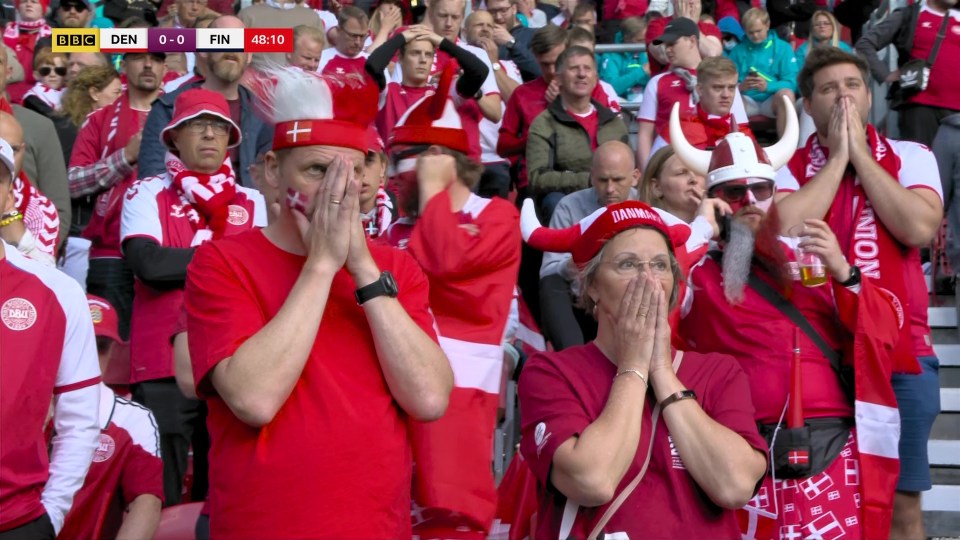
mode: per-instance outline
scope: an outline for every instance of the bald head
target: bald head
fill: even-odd
[[[209,28],[219,29],[240,28],[245,28],[245,26],[241,19],[235,16],[229,15],[224,15],[219,17],[218,17],[211,22]]]
[[[14,151],[14,157],[15,171],[13,171],[13,176],[17,176],[22,169],[23,160],[25,147],[23,143],[24,134],[21,126],[14,116],[5,112],[0,112],[0,137],[9,143]]]
[[[598,201],[605,205],[613,204],[625,201],[630,197],[630,189],[636,187],[640,177],[640,171],[636,168],[634,152],[627,144],[619,141],[608,141],[598,147],[593,159],[591,170],[591,182],[597,194]]]

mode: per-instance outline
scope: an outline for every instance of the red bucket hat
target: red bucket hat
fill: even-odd
[[[570,227],[563,229],[550,229],[541,225],[536,215],[532,198],[524,201],[521,213],[521,230],[524,241],[529,245],[541,251],[572,254],[573,260],[578,267],[582,267],[596,255],[606,242],[621,232],[632,228],[641,227],[652,228],[663,234],[674,251],[685,244],[690,235],[690,227],[683,222],[668,226],[657,210],[639,201],[626,201],[601,208]]]
[[[89,294],[87,296],[89,310],[93,323],[96,336],[101,336],[109,338],[118,343],[124,342],[119,336],[118,325],[119,325],[117,313],[111,304],[105,299]]]
[[[240,129],[233,121],[230,116],[229,107],[225,98],[219,93],[200,88],[183,91],[177,96],[174,107],[174,114],[172,120],[161,132],[161,141],[169,150],[175,150],[170,134],[176,128],[185,122],[203,115],[210,115],[215,116],[229,123],[231,128],[229,137],[228,148],[232,148],[240,144],[242,137]]]

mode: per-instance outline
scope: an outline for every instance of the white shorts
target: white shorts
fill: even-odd
[[[745,110],[748,117],[760,115],[770,118],[775,118],[774,109],[774,103],[775,95],[760,103],[745,95],[742,95],[742,98]]]

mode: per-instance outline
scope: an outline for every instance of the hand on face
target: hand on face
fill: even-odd
[[[326,272],[334,273],[344,266],[351,247],[352,228],[359,225],[359,183],[354,176],[354,169],[350,160],[341,155],[337,155],[328,167],[322,184],[315,198],[312,218],[308,219],[300,210],[294,208],[290,210],[298,226],[307,255],[306,266]]]
[[[860,113],[853,99],[848,97],[841,98],[845,106],[848,141],[848,146],[851,159],[858,159],[863,158],[870,159],[871,155],[867,144],[865,127],[863,124]]]
[[[660,303],[664,303],[662,287],[659,281],[647,275],[639,275],[629,282],[615,318],[601,307],[598,308],[614,327],[616,334],[614,358],[619,370],[635,369],[646,375],[650,372],[657,334],[657,316]]]
[[[494,26],[493,33],[493,40],[499,45],[504,45],[508,43],[513,39],[512,36],[508,30],[501,26]]]
[[[657,302],[655,316],[656,327],[654,335],[654,344],[652,352],[650,370],[650,378],[651,382],[659,378],[659,372],[673,372],[672,364],[671,343],[671,331],[668,320],[668,304],[669,300],[666,296],[661,284],[657,291]]]
[[[846,162],[849,158],[849,147],[848,118],[844,104],[843,98],[840,98],[834,106],[830,120],[826,143],[830,151],[830,159],[836,159]]]
[[[558,79],[554,78],[550,83],[545,94],[545,99],[546,97],[548,103],[552,103],[559,95],[560,87]]]
[[[819,255],[831,276],[836,281],[844,281],[849,278],[850,266],[842,252],[836,237],[826,222],[815,219],[805,219],[804,223],[803,238],[799,246],[807,252]]]

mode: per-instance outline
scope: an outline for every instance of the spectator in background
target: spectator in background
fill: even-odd
[[[956,276],[960,276],[960,114],[955,114],[945,118],[941,125],[933,144],[932,150],[937,160],[944,196],[944,205],[948,227],[947,232],[946,253],[950,264]],[[956,279],[956,290],[960,294],[960,279]],[[960,310],[960,302],[958,302],[958,310]]]
[[[567,32],[566,47],[579,46],[587,49],[594,53],[596,46],[596,35],[591,31],[579,26],[573,26]],[[611,85],[606,81],[598,78],[597,89],[598,87],[607,98],[600,102],[615,112],[619,112],[621,109],[617,95],[617,93]],[[595,54],[595,60],[600,64]]]
[[[812,18],[812,31],[809,38],[796,49],[797,64],[801,67],[808,53],[812,48],[822,46],[831,46],[839,48],[844,51],[849,53],[853,52],[852,48],[845,42],[841,40],[841,29],[839,24],[834,16],[828,11],[820,10],[815,12]]]
[[[616,94],[627,101],[635,102],[642,98],[643,88],[650,78],[647,55],[645,51],[617,53],[615,52],[600,54],[600,79],[609,83],[613,88]],[[646,20],[642,17],[629,17],[620,21],[620,30],[614,41],[618,43],[633,44],[640,44],[644,43],[647,26]]]
[[[511,0],[511,3],[516,6],[518,19],[523,26],[534,30],[546,26],[548,22],[546,14],[538,8],[534,0]]]
[[[208,8],[208,0],[175,0],[171,2],[166,0],[166,5],[162,7],[158,15],[163,18],[159,21],[159,27],[182,28],[193,28],[198,17],[205,15],[209,13],[218,14],[218,12]],[[166,8],[171,5],[176,8],[167,13]],[[232,9],[228,12],[232,13]]]
[[[957,0],[929,0],[898,9],[878,24],[867,31],[856,43],[856,52],[867,60],[876,82],[898,83],[901,69],[906,62],[916,59],[927,60],[945,17],[947,21],[943,40],[937,56],[930,70],[929,83],[925,90],[908,96],[901,95],[892,89],[891,108],[899,111],[898,124],[901,139],[919,142],[928,146],[932,144],[942,119],[960,111],[960,41],[960,11]],[[898,51],[898,69],[891,71],[886,60],[880,60],[878,53],[892,43]]]
[[[83,68],[93,66],[109,66],[110,63],[105,54],[99,52],[95,53],[77,52],[68,54],[66,82],[69,85],[72,81]]]
[[[42,49],[34,56],[34,77],[37,82],[24,96],[23,101],[24,106],[50,118],[59,110],[63,92],[66,85],[65,78],[67,72],[66,55],[61,53],[53,53],[48,49]]]
[[[483,50],[488,54],[493,70],[499,92],[503,99],[502,109],[513,92],[523,81],[517,65],[512,61],[499,59],[499,49],[494,40],[495,27],[493,17],[486,11],[479,10],[473,12],[466,18],[465,33],[468,43]],[[481,155],[480,159],[484,169],[476,192],[482,197],[498,196],[508,198],[511,182],[508,161],[497,154],[496,149],[500,122],[492,122],[482,117],[479,127]]]
[[[302,69],[309,72],[317,72],[325,46],[325,40],[324,33],[320,30],[314,27],[305,25],[299,25],[294,28],[294,47],[292,53],[286,53],[287,62],[288,64]]]
[[[580,1],[581,0],[558,0],[556,4],[559,9],[559,13],[554,16],[550,19],[550,23],[562,28],[567,28],[570,24],[573,14],[573,13]]]
[[[591,2],[584,1],[578,3],[573,12],[570,21],[569,28],[578,27],[588,31],[596,36],[597,22],[596,6]]]
[[[77,493],[72,507],[66,518],[60,538],[67,539],[95,538],[116,539],[151,539],[159,523],[163,496],[163,471],[156,420],[150,411],[142,406],[119,396],[102,382],[99,384],[100,404],[98,417],[100,429],[99,444],[82,487]],[[89,314],[93,321],[101,373],[106,373],[115,344],[123,343],[118,332],[117,313],[106,300],[87,294]]]
[[[89,27],[94,15],[88,0],[61,0],[56,12],[56,17],[59,28],[85,28]]]
[[[729,96],[728,82],[729,68],[725,75],[722,68],[716,73],[710,86],[711,94],[707,100],[713,110],[705,110],[698,105],[701,99],[697,68],[703,63],[698,44],[700,30],[692,20],[685,18],[674,18],[654,42],[656,46],[663,45],[670,63],[670,70],[654,76],[646,85],[640,109],[637,116],[638,123],[637,146],[638,163],[643,171],[651,154],[669,141],[669,116],[674,103],[680,103],[680,117],[689,120],[699,116],[700,112],[722,116],[732,114],[739,125],[746,125],[748,121],[739,93],[734,87],[734,96]],[[705,142],[709,139],[705,136],[701,139]]]
[[[123,71],[128,80],[126,93],[112,103],[98,108],[88,116],[79,131],[68,168],[71,196],[75,200],[82,200],[92,196],[96,198],[95,210],[83,232],[83,238],[90,241],[89,271],[86,281],[88,293],[107,299],[116,311],[119,321],[120,337],[128,339],[134,296],[134,276],[121,251],[120,239],[121,215],[125,195],[137,177],[137,166],[140,153],[142,129],[153,103],[161,93],[161,83],[165,70],[163,53],[125,53],[123,57]]]
[[[380,236],[385,233],[398,216],[391,195],[385,190],[386,172],[388,161],[383,140],[380,136],[375,127],[371,125],[368,129],[368,147],[365,160],[364,173],[360,181],[360,188],[358,193],[360,218],[363,225],[365,234],[372,239]]]
[[[350,5],[344,7],[336,14],[339,24],[330,32],[333,47],[323,50],[319,63],[318,72],[325,74],[343,75],[349,73],[363,73],[366,60],[368,55],[364,50],[364,43],[369,31],[369,19],[363,11]]]
[[[743,15],[743,22],[747,40],[741,43],[730,52],[729,57],[736,65],[739,73],[740,89],[746,111],[748,116],[762,115],[768,118],[775,118],[778,136],[783,133],[786,123],[785,114],[796,114],[792,107],[788,111],[781,96],[787,97],[791,103],[796,102],[797,77],[800,67],[794,52],[789,44],[770,32],[770,17],[766,12],[758,8],[752,8]]]
[[[730,131],[732,123],[736,123],[732,112],[735,106],[740,103],[737,88],[738,75],[736,66],[732,61],[724,57],[709,57],[700,62],[697,69],[696,93],[700,99],[693,112],[680,118],[681,127],[688,142],[699,149],[713,149]],[[737,124],[737,130],[754,138],[748,123]],[[655,142],[654,152],[660,147]]]
[[[389,39],[397,29],[403,25],[405,17],[405,6],[403,0],[383,0],[377,6],[370,18],[369,33],[372,37],[372,42],[368,37],[369,44],[365,43],[365,52],[370,53]]]
[[[492,37],[498,48],[498,57],[515,63],[520,72],[524,82],[528,82],[542,75],[540,68],[530,49],[530,44],[534,31],[521,24],[518,19],[517,4],[514,0],[487,0],[486,5],[495,25],[492,31]],[[502,94],[504,104],[510,97]]]
[[[598,146],[608,141],[617,140],[627,143],[629,139],[626,127],[620,115],[591,98],[598,81],[594,54],[588,49],[574,45],[566,49],[557,59],[556,70],[560,94],[533,122],[530,129],[526,155],[529,172],[530,185],[538,200],[541,213],[547,221],[551,217],[556,206],[565,194],[588,187],[593,153]]]
[[[550,229],[564,229],[572,226],[602,207],[636,199],[638,195],[636,187],[641,174],[635,166],[634,152],[628,145],[620,141],[609,141],[599,145],[593,156],[590,172],[591,186],[564,196],[557,205],[549,223]],[[569,253],[544,252],[539,274],[540,278],[540,296],[543,332],[556,351],[587,342],[596,337],[596,320],[574,304],[579,290],[573,286],[577,278],[577,271]]]
[[[53,540],[62,527],[75,495],[82,485],[96,448],[99,430],[97,419],[100,377],[93,328],[82,289],[72,279],[53,268],[28,258],[11,246],[0,240],[0,305],[5,306],[0,331],[0,355],[3,359],[2,391],[0,395],[0,420],[4,433],[0,447],[0,483],[5,487],[0,493],[0,536],[16,540]],[[21,219],[8,213],[15,170],[13,151],[8,142],[0,140],[0,230]],[[46,440],[45,433],[52,407],[53,441]]]
[[[646,41],[651,75],[656,75],[666,70],[672,62],[668,59],[663,44],[667,42],[659,39],[671,21],[678,18],[685,18],[695,22],[697,29],[696,42],[701,59],[712,56],[719,56],[723,54],[722,35],[716,25],[710,22],[701,20],[702,9],[701,0],[671,0],[673,8],[673,15],[669,17],[659,17],[651,19],[647,28]],[[639,165],[643,166],[642,160]]]
[[[605,42],[609,42],[610,38],[623,30],[623,21],[629,18],[636,17],[644,17],[647,13],[649,4],[648,0],[637,0],[611,1],[607,0],[601,3],[602,7],[602,16],[600,26],[603,30],[599,38]]]
[[[130,326],[131,382],[134,399],[152,410],[159,423],[164,461],[164,491],[166,504],[173,505],[180,501],[190,442],[194,430],[203,428],[201,404],[182,396],[174,380],[173,353],[170,337],[183,301],[183,289],[187,268],[197,246],[204,242],[266,225],[266,204],[260,192],[239,185],[227,150],[241,143],[240,128],[231,120],[228,103],[221,94],[202,88],[193,88],[177,94],[173,118],[160,134],[165,150],[166,173],[132,184],[121,206],[120,243],[126,261],[136,277],[133,313]]]
[[[249,187],[253,185],[249,173],[249,166],[256,163],[256,156],[266,152],[269,147],[272,129],[263,122],[254,110],[256,97],[250,90],[240,84],[245,68],[250,60],[251,54],[227,52],[223,53],[197,53],[197,60],[206,74],[206,78],[182,85],[173,92],[166,93],[156,100],[144,128],[138,164],[138,178],[144,178],[161,174],[165,171],[164,158],[167,149],[161,144],[159,134],[172,118],[172,111],[177,95],[185,90],[200,87],[220,93],[227,99],[232,120],[248,135],[239,145],[230,150],[231,161],[241,186]],[[211,28],[243,28],[243,23],[235,16],[222,16],[211,22]]]
[[[641,180],[638,192],[639,199],[655,208],[666,211],[687,223],[692,223],[697,216],[697,211],[705,195],[705,178],[694,172],[679,159],[671,146],[667,145],[656,151],[651,158]]]
[[[724,55],[728,55],[736,46],[744,40],[745,34],[738,18],[730,17],[725,17],[720,19],[716,25],[721,32]]]
[[[7,95],[12,103],[20,104],[23,96],[36,82],[32,69],[34,64],[33,59],[36,52],[37,41],[52,35],[52,29],[44,18],[49,6],[49,0],[17,0],[16,5],[17,20],[8,22],[4,28],[3,35],[3,40],[5,44],[14,50],[18,61],[25,71],[25,77],[23,81],[12,83],[7,87]]]
[[[304,5],[295,3],[294,0],[280,0],[251,5],[241,10],[237,15],[245,28],[292,28],[299,25],[312,26],[322,31],[324,27],[319,16],[316,11]],[[261,68],[269,61],[282,65],[285,61],[285,53],[258,53],[253,55],[252,66],[256,68]]]

